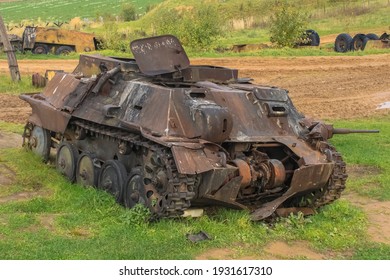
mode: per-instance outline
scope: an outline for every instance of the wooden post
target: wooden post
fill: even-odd
[[[7,55],[8,63],[11,75],[12,80],[15,81],[20,81],[21,79],[17,61],[14,51],[14,50],[8,38],[7,32],[3,21],[3,19],[0,15],[0,36],[2,40],[4,51]]]

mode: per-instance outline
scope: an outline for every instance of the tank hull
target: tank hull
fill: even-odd
[[[25,144],[33,150],[39,140],[34,132],[43,130],[51,136],[51,145],[45,149],[55,148],[57,152],[56,168],[71,180],[75,180],[81,184],[92,184],[113,194],[118,202],[127,207],[132,207],[138,203],[144,204],[158,217],[181,215],[190,206],[211,206],[220,205],[253,211],[253,220],[264,219],[273,215],[276,209],[286,207],[306,207],[315,208],[336,200],[344,188],[347,176],[342,158],[321,133],[317,133],[318,123],[304,118],[293,105],[286,90],[273,87],[260,86],[238,78],[236,70],[211,66],[189,66],[186,59],[174,57],[175,63],[185,65],[185,69],[167,73],[176,67],[143,69],[148,63],[137,64],[134,60],[124,60],[94,56],[81,56],[79,65],[73,73],[57,73],[41,94],[20,96],[32,106],[32,113],[24,132]],[[176,47],[171,38],[158,37],[157,42]],[[137,51],[142,50],[142,42],[137,45]]]

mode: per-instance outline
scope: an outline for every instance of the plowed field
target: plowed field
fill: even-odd
[[[239,77],[252,77],[256,83],[281,87],[289,90],[291,98],[298,109],[307,116],[318,119],[347,119],[389,114],[389,109],[376,110],[381,103],[390,101],[390,53],[380,55],[361,56],[307,57],[279,58],[248,57],[238,58],[192,59],[191,63],[198,65],[215,65],[239,69]],[[30,108],[15,96],[0,96],[0,120],[24,123]],[[43,74],[46,69],[62,69],[66,71],[72,71],[77,65],[77,60],[20,60],[19,64],[20,72],[24,74],[31,74],[37,72]],[[8,66],[6,60],[0,60],[0,73],[8,73]]]

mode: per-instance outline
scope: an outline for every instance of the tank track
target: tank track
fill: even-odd
[[[348,176],[346,173],[346,164],[343,160],[341,154],[337,152],[335,148],[329,144],[327,144],[325,149],[329,150],[332,159],[335,163],[333,172],[326,186],[320,189],[310,193],[297,198],[293,198],[292,200],[287,203],[289,207],[307,207],[315,209],[319,208],[323,206],[331,203],[339,198],[344,190],[346,186],[346,181]]]
[[[166,167],[166,173],[168,180],[168,187],[161,193],[157,193],[161,202],[159,207],[152,207],[152,214],[155,218],[168,217],[176,217],[181,215],[191,205],[191,201],[195,196],[196,176],[179,173],[177,167],[170,149],[166,147],[151,141],[139,135],[127,131],[98,124],[82,120],[78,120],[71,123],[76,128],[82,128],[89,134],[95,137],[107,137],[111,140],[116,141],[123,141],[151,151],[157,153]]]
[[[319,196],[314,195],[316,199],[312,202],[315,209],[331,203],[340,197],[341,194],[344,190],[346,186],[346,181],[348,176],[346,173],[346,164],[343,160],[341,155],[333,146],[329,145],[328,149],[331,151],[331,155],[335,163],[334,170],[330,179],[329,183],[325,189],[320,192]]]

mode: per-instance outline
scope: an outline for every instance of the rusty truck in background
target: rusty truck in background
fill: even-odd
[[[22,37],[20,37],[14,34],[8,34],[8,38],[14,49],[21,52],[30,51],[35,54],[45,54],[52,53],[58,55],[66,55],[72,52],[88,52],[100,49],[101,41],[96,38],[94,34],[87,33],[73,30],[69,30],[51,27],[49,28],[28,26],[24,29]],[[0,48],[2,48],[2,44],[0,39]]]
[[[99,48],[99,43],[94,34],[70,30],[55,28],[48,28],[27,26],[24,31],[22,37],[22,51],[30,50],[36,54],[42,54],[53,53],[59,55],[65,55],[71,52],[88,52],[96,50]]]
[[[22,38],[15,34],[7,34],[8,38],[8,40],[13,48],[16,50],[21,50],[22,46]],[[3,46],[3,40],[0,34],[0,49],[1,51],[4,47]]]

